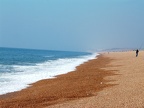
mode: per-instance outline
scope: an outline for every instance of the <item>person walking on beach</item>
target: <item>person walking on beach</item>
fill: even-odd
[[[139,50],[137,48],[136,53],[136,58],[138,56]]]

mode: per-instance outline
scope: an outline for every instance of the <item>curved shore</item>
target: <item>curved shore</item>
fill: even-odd
[[[0,106],[1,106],[5,108],[11,107],[10,106],[14,108],[21,107],[27,108],[31,107],[38,108],[48,106],[59,103],[62,103],[66,101],[75,100],[86,97],[96,96],[98,91],[102,90],[103,88],[111,86],[111,84],[104,84],[109,80],[104,80],[104,77],[110,75],[112,75],[112,72],[101,69],[102,68],[104,68],[111,60],[100,55],[97,59],[94,59],[87,62],[77,67],[76,71],[70,72],[69,73],[57,76],[57,78],[44,80],[39,81],[35,83],[30,87],[21,91],[1,96],[0,102]]]
[[[57,78],[39,81],[35,83],[30,87],[21,91],[0,96],[0,107],[3,108],[11,108],[9,107],[16,108],[124,108],[122,107],[129,108],[143,108],[144,106],[144,68],[144,52],[140,52],[138,57],[135,57],[135,52],[113,52],[108,54],[101,54],[97,59],[91,60],[77,67],[76,71],[70,72],[66,74],[57,76]]]

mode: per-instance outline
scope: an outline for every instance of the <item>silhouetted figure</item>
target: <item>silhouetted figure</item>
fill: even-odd
[[[137,48],[136,53],[136,58],[138,56],[139,50]]]

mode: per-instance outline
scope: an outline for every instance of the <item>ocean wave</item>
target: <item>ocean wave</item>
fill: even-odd
[[[93,59],[99,54],[95,53],[94,54],[85,56],[81,56],[77,58],[63,58],[55,60],[51,60],[41,63],[37,63],[34,65],[24,65],[26,66],[20,65],[12,65],[11,67],[13,70],[13,72],[7,72],[3,74],[0,74],[0,94],[5,94],[11,92],[18,91],[25,88],[31,85],[27,85],[43,79],[54,78],[55,78],[56,75],[64,74],[68,72],[73,71],[77,68],[75,67],[91,59]]]

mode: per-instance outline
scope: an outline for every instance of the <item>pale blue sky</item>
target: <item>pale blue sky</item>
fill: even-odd
[[[144,0],[0,0],[0,47],[10,47],[29,48],[40,49],[59,50],[80,51],[84,51],[97,49],[118,48],[135,48],[140,47],[143,42],[144,44]]]

